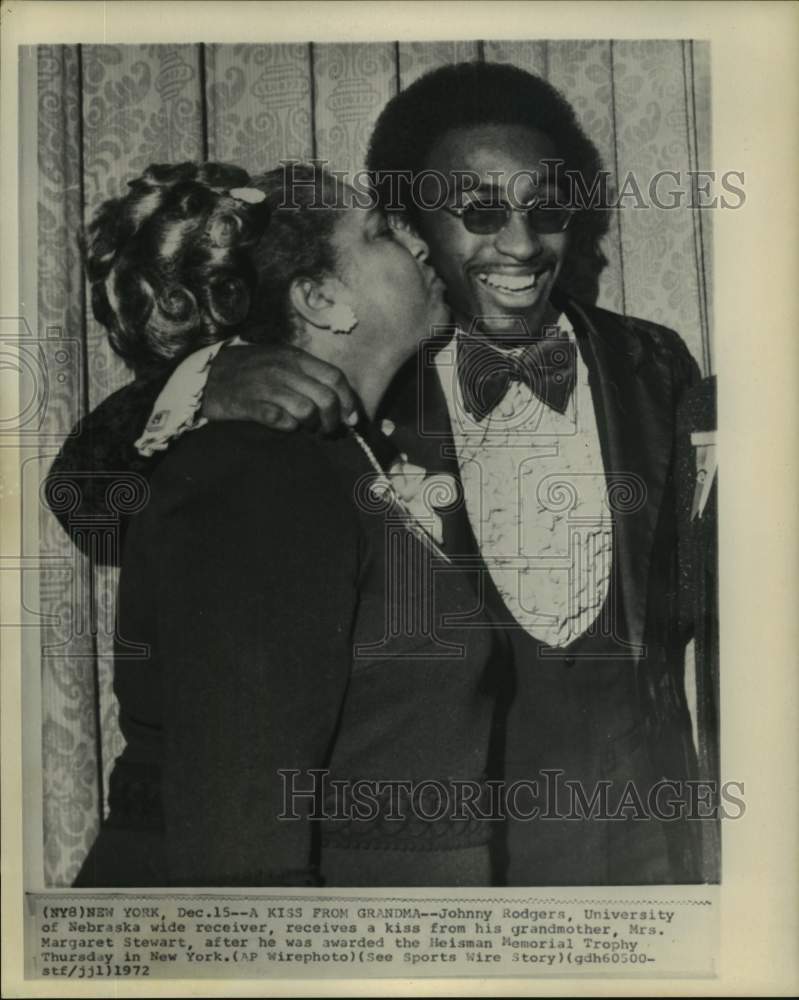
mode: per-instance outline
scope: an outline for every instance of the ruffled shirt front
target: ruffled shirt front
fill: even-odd
[[[505,396],[483,421],[476,421],[464,406],[455,365],[462,332],[458,331],[449,345],[436,356],[436,365],[447,403],[469,519],[484,560],[498,590],[517,622],[534,638],[558,649],[566,646],[588,630],[599,615],[607,595],[612,567],[613,527],[598,431],[586,366],[576,350],[576,385],[564,415],[540,401],[526,384],[513,381]],[[575,334],[565,314],[557,324],[574,342]]]

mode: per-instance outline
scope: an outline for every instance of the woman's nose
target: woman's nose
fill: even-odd
[[[390,223],[395,237],[419,262],[426,263],[429,257],[429,248],[426,242],[410,225],[402,216],[391,216]]]

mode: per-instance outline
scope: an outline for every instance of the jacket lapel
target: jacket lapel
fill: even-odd
[[[395,425],[391,438],[398,451],[406,453],[411,462],[424,468],[428,474],[444,473],[452,476],[461,489],[461,476],[454,444],[448,407],[434,359],[441,349],[450,350],[439,339],[424,343],[411,363],[400,371],[387,396],[381,413]],[[480,555],[464,502],[439,511],[442,520],[443,548],[449,555],[467,558],[470,562]]]
[[[407,453],[410,460],[426,469],[428,473],[441,472],[457,473],[458,468],[454,450],[451,426],[447,405],[434,361],[435,356],[441,348],[440,342],[424,342],[417,355],[398,373],[381,409],[381,415],[390,419],[395,426],[391,436],[399,451]]]
[[[649,578],[656,530],[674,445],[673,392],[671,368],[657,357],[651,345],[627,327],[621,318],[602,310],[585,308],[570,300],[564,306],[578,336],[581,353],[587,367],[616,529],[615,557],[618,561],[623,610],[626,626],[624,637],[636,646],[644,643]]]

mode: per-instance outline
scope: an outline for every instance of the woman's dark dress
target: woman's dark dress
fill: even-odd
[[[491,775],[499,757],[496,690],[507,661],[500,633],[490,627],[465,576],[430,552],[400,517],[367,491],[373,469],[355,439],[281,434],[247,423],[219,423],[185,435],[164,458],[152,480],[152,498],[128,530],[120,583],[115,684],[126,747],[113,769],[109,816],[75,883],[79,886],[264,885],[485,885],[498,880],[497,825],[458,805],[452,780],[480,781]],[[336,818],[336,803],[298,794],[286,802],[286,789],[301,793],[311,787],[310,769],[327,769],[328,793],[333,781],[434,782],[444,782],[443,796],[430,784],[420,800],[425,815],[448,814],[437,820],[413,819],[407,798],[394,783],[368,799],[380,805],[353,821]],[[148,658],[129,658],[130,643],[148,644]],[[387,440],[372,434],[378,452]]]

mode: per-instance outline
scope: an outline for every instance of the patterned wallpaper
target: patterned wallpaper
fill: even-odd
[[[66,435],[78,417],[128,380],[128,373],[111,352],[87,305],[75,234],[103,200],[117,194],[150,163],[205,158],[235,162],[256,173],[283,158],[325,158],[335,170],[360,170],[372,125],[385,101],[428,69],[445,63],[475,59],[511,62],[548,78],[569,98],[617,181],[633,169],[648,177],[658,169],[686,170],[709,167],[710,110],[708,45],[685,41],[474,42],[246,45],[128,45],[43,46],[38,49],[38,305],[40,338],[65,330],[75,353],[70,375],[59,376],[47,414],[49,435]],[[42,664],[45,881],[51,885],[69,885],[95,833],[104,805],[104,785],[120,743],[111,684],[111,652],[116,574],[76,555],[48,511],[42,511],[40,527],[42,554],[72,568],[43,571],[39,599],[48,624],[42,630]],[[712,370],[710,225],[702,213],[686,210],[617,212],[605,248],[609,264],[600,281],[598,304],[678,328],[705,371]],[[116,497],[119,509],[136,505],[136,483]],[[53,449],[41,453],[42,471],[53,458]],[[69,510],[75,497],[60,498]]]

